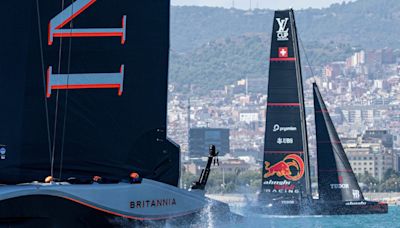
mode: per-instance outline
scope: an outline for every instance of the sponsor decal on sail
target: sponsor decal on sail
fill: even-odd
[[[92,38],[119,37],[121,40],[121,45],[124,45],[126,41],[126,37],[127,15],[122,15],[121,27],[115,28],[64,28],[67,24],[71,23],[73,19],[77,17],[83,13],[94,4],[98,0],[76,0],[56,16],[50,20],[48,30],[48,45],[52,46],[55,38]],[[53,66],[48,66],[47,71],[46,96],[49,99],[53,90],[78,89],[118,89],[118,95],[121,96],[123,91],[124,71],[124,65],[121,63],[119,72],[112,71],[113,73],[77,73],[60,74],[60,71],[56,74],[52,73]]]
[[[292,182],[285,180],[281,181],[277,181],[269,180],[268,181],[264,181],[263,184],[266,185],[290,185],[291,183]]]
[[[267,189],[266,192],[279,193],[296,193],[296,194],[300,193],[298,189],[296,189],[296,185],[290,183],[292,183],[293,182],[287,180],[279,181],[268,180],[263,182],[263,185],[271,185],[274,187],[271,189]]]
[[[1,160],[5,160],[6,158],[6,156],[7,150],[5,145],[0,145],[0,158]]]
[[[360,199],[361,195],[360,196],[360,191],[358,190],[352,190],[353,199],[358,200]]]
[[[265,170],[267,171],[264,176],[264,178],[268,178],[272,176],[284,177],[286,179],[292,181],[297,181],[301,179],[303,177],[304,173],[304,163],[303,159],[299,156],[295,154],[291,154],[287,156],[283,159],[283,160],[271,166],[269,162],[265,162]]]
[[[290,126],[288,127],[282,127],[278,124],[275,124],[273,127],[273,132],[282,132],[293,131],[297,131],[297,127]]]
[[[56,37],[62,38],[63,37],[71,38],[82,37],[121,37],[121,44],[124,44],[126,40],[126,28],[127,16],[123,14],[121,24],[122,24],[120,28],[63,28],[74,19],[85,11],[94,4],[98,0],[77,0],[53,18],[51,20],[49,23],[48,34],[48,45],[53,45],[54,39]]]
[[[292,144],[294,143],[294,139],[292,138],[277,138],[277,144]]]
[[[149,208],[162,207],[167,207],[174,206],[177,204],[175,198],[171,198],[173,199],[157,199],[143,200],[131,201],[130,204],[130,208],[135,209]]]
[[[287,28],[287,25],[289,18],[283,18],[285,19],[277,18],[276,19],[276,20],[278,24],[279,28],[277,32],[277,41],[286,41],[288,40],[289,32],[289,28]]]
[[[285,193],[292,194],[298,194],[300,193],[299,189],[295,189],[295,185],[294,187],[287,188],[275,189],[276,188],[270,189],[265,189],[265,193],[283,193],[287,194]]]
[[[330,184],[331,189],[349,189],[349,184],[344,184],[343,181],[343,176],[340,176],[339,174],[338,178],[339,184]]]
[[[331,189],[348,189],[349,188],[349,184],[330,184]]]
[[[346,205],[350,206],[355,205],[366,205],[367,203],[363,201],[359,202],[346,202],[345,206]]]
[[[278,50],[278,57],[281,58],[287,58],[288,56],[288,48],[286,47],[279,47]]]

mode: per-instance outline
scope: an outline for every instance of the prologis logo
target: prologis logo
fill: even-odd
[[[273,127],[273,132],[282,131],[284,132],[289,131],[297,131],[297,127],[291,127],[293,126],[287,127],[282,127],[278,124],[275,124]]]
[[[291,155],[286,156],[283,160],[271,166],[269,162],[265,162],[265,170],[267,171],[264,176],[264,178],[267,178],[276,175],[279,177],[285,177],[285,179],[293,181],[297,181],[301,179],[303,177],[304,173],[304,163],[301,157],[297,155],[293,154],[289,154]]]
[[[289,19],[289,18],[282,19],[280,18],[276,18],[276,20],[279,26],[279,28],[277,32],[277,40],[280,41],[286,41],[288,40],[289,32],[289,28],[285,28],[287,27],[287,23]]]

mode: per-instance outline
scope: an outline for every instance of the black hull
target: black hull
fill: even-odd
[[[369,201],[364,201],[365,204],[361,204],[357,205],[358,202],[354,202],[356,203],[352,205],[347,204],[343,202],[318,202],[314,204],[315,206],[315,214],[318,215],[339,215],[362,214],[384,214],[388,213],[388,206],[386,203],[382,203]]]
[[[58,197],[40,195],[26,196],[0,201],[0,223],[1,227],[5,226],[10,227],[108,227],[117,226],[124,223],[129,223],[133,225],[142,225],[146,223],[146,221],[127,219],[100,211],[93,208]],[[166,221],[160,220],[151,222],[162,225]]]
[[[314,201],[313,203],[301,205],[297,204],[281,205],[283,204],[274,205],[270,204],[269,206],[259,205],[251,206],[249,210],[254,213],[266,215],[287,215],[291,216],[310,215],[341,215],[364,214],[383,214],[388,213],[388,205],[384,203],[373,202],[369,201],[358,202],[354,202],[351,204],[344,202],[324,202]]]

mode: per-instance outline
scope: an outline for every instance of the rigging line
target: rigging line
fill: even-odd
[[[304,47],[303,43],[300,37],[299,38],[299,39],[301,46],[303,50],[303,52],[305,56],[307,63],[307,64],[310,69],[312,76],[312,77],[315,83],[315,75],[312,67],[309,60],[306,50]]]
[[[54,177],[54,168],[55,152],[56,144],[57,126],[58,112],[59,94],[59,90],[57,90],[56,101],[55,113],[54,122],[53,141],[52,149],[51,166],[51,176]],[[61,66],[62,52],[62,48],[63,40],[61,36],[60,39],[59,51],[58,68],[58,74],[62,73],[61,72]],[[61,11],[61,13],[64,9],[64,6],[65,0],[62,0]]]
[[[40,46],[41,63],[42,67],[42,77],[44,97],[45,109],[46,118],[47,132],[48,143],[49,155],[50,163],[51,161],[51,150],[52,144],[51,146],[50,126],[49,119],[48,104],[46,96],[46,79],[44,61],[42,33],[40,21],[41,21],[40,14],[39,0],[36,0],[36,4],[37,12],[39,36]]]
[[[65,93],[66,93],[65,96],[64,115],[63,126],[62,138],[61,149],[60,160],[59,177],[60,181],[62,178],[63,158],[64,152],[65,138],[66,130],[66,126],[68,103],[68,98],[69,90],[67,89]],[[71,60],[72,44],[72,38],[69,38],[69,44],[68,57],[67,76],[67,86],[68,88],[69,83],[70,73]],[[70,28],[72,34],[73,24],[73,18],[70,23]],[[73,6],[74,8],[73,1],[74,0],[71,0],[72,8],[72,12],[74,11]]]

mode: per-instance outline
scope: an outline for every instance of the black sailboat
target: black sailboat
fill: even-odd
[[[299,49],[294,14],[293,10],[275,11],[271,47],[266,122],[262,186],[256,205],[251,208],[255,211],[270,214],[296,215],[303,214],[346,214],[369,213],[387,213],[387,204],[365,201],[359,186],[326,109],[316,85],[314,85],[315,119],[316,123],[319,191],[320,199],[314,200],[311,192],[310,171],[303,90]]]
[[[265,208],[272,213],[295,214],[299,213],[302,209],[301,205],[308,203],[312,199],[309,170],[309,160],[306,127],[302,81],[302,77],[300,67],[300,60],[297,36],[293,10],[275,11],[271,46],[266,123],[262,185],[262,190],[259,196],[259,202],[267,207]]]
[[[0,116],[0,152],[0,224],[10,227],[16,225],[42,227],[102,226],[114,224],[120,220],[146,221],[174,219],[196,214],[210,202],[204,196],[204,191],[186,191],[177,187],[180,173],[180,148],[167,138],[166,131],[170,0],[27,0],[25,1],[2,1],[1,27],[4,34],[0,38],[0,102],[2,109]],[[143,178],[140,184],[131,184],[130,175],[133,171]],[[227,207],[223,206],[223,213],[227,213]],[[48,175],[48,183],[42,183]]]
[[[317,214],[357,214],[380,213],[387,213],[388,208],[387,204],[375,202],[366,201],[349,162],[337,133],[330,117],[326,106],[316,83],[313,84],[314,107],[316,131],[318,170],[318,185],[319,199],[315,201],[315,209]]]

